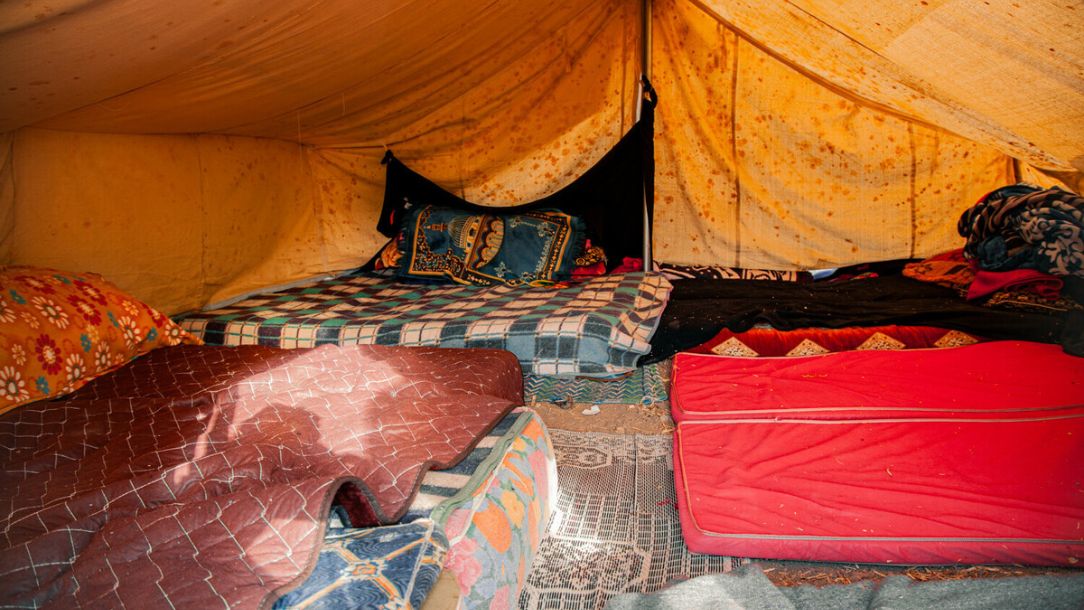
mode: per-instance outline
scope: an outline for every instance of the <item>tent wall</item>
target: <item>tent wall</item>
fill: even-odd
[[[1084,172],[1084,36],[1084,6],[1079,1],[1035,0],[926,0],[904,3],[888,0],[791,0],[765,3],[752,0],[695,0],[708,14],[741,33],[743,37],[816,78],[909,117],[950,128],[957,134],[998,148],[1009,155],[1044,169]]]
[[[320,272],[330,267],[319,220],[324,213],[315,195],[306,150],[297,144],[261,139],[220,136],[140,136],[73,133],[31,129],[18,131],[14,144],[13,166],[14,206],[14,228],[3,243],[13,262],[100,273],[149,302],[173,313],[230,295]]]
[[[634,121],[640,40],[640,0],[388,0],[360,5],[351,0],[149,2],[145,0],[33,0],[0,6],[0,259],[101,272],[157,306],[176,312],[265,286],[357,266],[382,243],[374,228],[381,201],[383,147],[450,190],[481,203],[506,204],[547,195],[592,165]],[[1084,146],[1084,38],[1080,3],[944,0],[919,3],[801,0],[767,4],[736,0],[654,0],[653,78],[660,95],[656,129],[656,258],[679,262],[784,268],[829,266],[866,260],[925,255],[957,245],[954,218],[984,192],[1020,177],[1080,189]]]
[[[954,219],[983,194],[1013,179],[1011,160],[1001,152],[919,122],[904,119],[814,80],[765,52],[697,5],[679,0],[656,0],[654,31],[655,82],[660,98],[657,138],[656,258],[678,262],[768,268],[816,268],[848,263],[927,255],[958,246]]]
[[[306,129],[305,139],[329,145],[321,147],[276,139],[214,135],[124,135],[31,128],[19,130],[13,144],[14,173],[0,176],[0,187],[14,191],[12,233],[0,243],[1,261],[100,272],[140,297],[168,312],[184,311],[256,289],[361,265],[386,241],[374,230],[382,199],[384,143],[390,145],[415,168],[470,199],[484,203],[507,204],[548,194],[592,166],[635,121],[636,83],[640,8],[634,3],[610,0],[572,11],[573,3],[547,14],[549,20],[576,18],[556,35],[519,31],[511,48],[494,48],[481,76],[452,71],[435,85],[429,77],[436,68],[382,82],[381,103],[341,115],[333,123]],[[169,98],[152,103],[123,99],[85,109],[89,118],[49,120],[48,125],[149,129],[156,112],[169,114]],[[290,118],[308,124],[307,110]],[[538,43],[527,52],[520,38]]]

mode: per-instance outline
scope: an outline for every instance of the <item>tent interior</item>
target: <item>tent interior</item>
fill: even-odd
[[[93,270],[171,314],[263,287],[358,266],[383,243],[374,230],[384,175],[378,162],[387,146],[422,173],[473,201],[496,204],[534,199],[566,183],[598,159],[635,121],[643,38],[640,2],[378,2],[360,9],[352,2],[193,2],[176,4],[72,0],[5,4],[0,41],[3,150],[0,258],[4,261]],[[757,268],[820,268],[940,252],[955,243],[954,219],[984,193],[1018,178],[1077,189],[1084,166],[1084,64],[1079,3],[861,2],[662,2],[651,4],[651,75],[661,101],[657,120],[655,249],[657,260]]]
[[[956,219],[987,192],[1021,181],[1080,193],[1084,188],[1084,4],[1078,0],[924,0],[920,1],[796,0],[763,3],[744,0],[374,0],[189,0],[29,0],[0,3],[0,263],[99,274],[168,316],[190,312],[237,297],[354,270],[372,257],[388,240],[375,229],[383,200],[386,150],[445,189],[469,201],[502,207],[550,195],[592,167],[638,120],[641,74],[648,73],[655,90],[653,259],[669,263],[777,270],[809,270],[896,259],[920,259],[959,247]]]

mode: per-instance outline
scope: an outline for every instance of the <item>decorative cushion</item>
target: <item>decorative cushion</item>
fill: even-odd
[[[429,206],[412,209],[405,219],[400,247],[403,254],[399,274],[402,278],[431,279],[447,279],[458,283],[486,286],[504,283],[511,285],[527,284],[540,285],[569,279],[576,257],[583,248],[585,230],[581,220],[558,211],[531,211],[506,215],[472,214],[459,210]]]
[[[96,377],[115,369],[139,355],[161,346],[200,343],[166,316],[95,274],[75,274],[49,269],[13,266],[0,269],[0,414],[22,404],[72,392]]]

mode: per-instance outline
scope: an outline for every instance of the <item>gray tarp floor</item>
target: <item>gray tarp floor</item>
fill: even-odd
[[[605,610],[732,610],[789,610],[830,608],[834,610],[882,609],[903,610],[912,609],[965,610],[1015,609],[1074,610],[1084,608],[1084,574],[975,579],[927,582],[915,582],[904,576],[893,576],[877,582],[862,581],[847,585],[775,587],[758,565],[752,564],[726,574],[713,574],[697,577],[650,594],[622,594],[611,599]]]

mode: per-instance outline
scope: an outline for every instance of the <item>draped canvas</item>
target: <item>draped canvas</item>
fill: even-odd
[[[128,274],[117,281],[154,304],[173,311],[257,287],[358,265],[382,243],[373,228],[384,186],[380,159],[385,145],[448,191],[488,206],[540,198],[571,182],[603,156],[633,123],[640,40],[640,1],[458,0],[306,1],[202,0],[180,3],[126,0],[31,0],[0,5],[0,131],[20,130],[0,171],[0,255],[4,260]],[[953,244],[952,219],[986,191],[1022,176],[1079,188],[1084,146],[1084,42],[1079,3],[941,0],[905,5],[888,1],[793,0],[768,4],[736,0],[660,0],[652,4],[652,61],[659,93],[656,254],[669,261],[768,267],[816,267],[884,257],[928,254]],[[244,168],[281,179],[230,183],[239,155],[203,146],[196,171],[185,152],[174,168],[168,156],[187,149],[191,134],[246,136]],[[149,233],[113,225],[49,224],[41,219],[78,218],[86,210],[107,210],[115,219],[168,213],[178,232],[154,241]],[[221,207],[223,223],[205,226],[186,220]],[[309,167],[281,171],[290,155]],[[83,170],[113,164],[113,176]],[[259,241],[251,256],[233,250]],[[269,193],[276,213],[262,214]],[[222,169],[220,179],[196,178]]]

